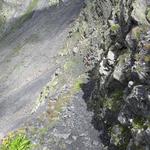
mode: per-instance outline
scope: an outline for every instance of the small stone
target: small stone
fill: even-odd
[[[93,141],[93,143],[92,144],[96,146],[100,145],[99,144],[99,142],[97,141]]]
[[[70,140],[66,140],[66,142],[67,144],[71,144],[73,142]]]
[[[73,140],[75,140],[76,142],[77,137],[76,136],[72,136]]]
[[[43,150],[48,150],[48,148],[46,147],[44,147]]]
[[[68,107],[67,110],[70,111],[73,109],[70,107]]]
[[[61,134],[55,133],[54,135],[59,138],[66,139],[70,136],[70,133],[66,134]]]
[[[133,123],[133,119],[129,119],[129,122],[132,123]]]
[[[77,54],[79,50],[77,49],[79,48],[75,47],[73,49],[73,54]]]
[[[134,83],[133,81],[129,81],[128,84],[129,89],[130,88],[133,87]]]
[[[148,31],[147,34],[150,34],[150,31]]]
[[[107,57],[108,61],[110,65],[114,64],[115,56],[115,54],[111,51],[109,51]]]
[[[82,137],[87,136],[87,133],[83,133],[79,135]]]
[[[55,76],[58,76],[61,72],[60,68],[58,68],[55,73]]]

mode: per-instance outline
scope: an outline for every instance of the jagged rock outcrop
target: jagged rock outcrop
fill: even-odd
[[[94,126],[100,131],[100,137],[103,144],[106,149],[130,150],[145,149],[149,149],[150,141],[150,119],[149,121],[150,113],[150,61],[150,26],[149,22],[150,12],[150,0],[134,0],[136,1],[128,0],[95,0],[93,1],[87,1],[84,9],[80,17],[83,20],[79,20],[78,31],[83,27],[83,21],[85,28],[82,28],[83,37],[82,42],[86,41],[90,41],[87,47],[89,53],[84,60],[85,61],[85,65],[90,66],[89,64],[96,64],[90,76],[90,81],[96,82],[91,95],[87,103],[89,109],[94,111],[93,122]],[[87,59],[93,56],[94,54],[94,59]]]

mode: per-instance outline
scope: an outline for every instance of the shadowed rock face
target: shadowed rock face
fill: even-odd
[[[87,2],[87,7],[82,14],[86,21],[89,30],[85,30],[84,37],[90,41],[91,41],[88,48],[90,49],[89,53],[86,57],[86,65],[93,64],[93,60],[96,64],[89,73],[89,83],[84,85],[83,86],[84,95],[83,97],[87,103],[88,109],[94,112],[92,124],[100,133],[100,138],[103,144],[110,150],[124,150],[128,149],[132,150],[139,149],[149,149],[150,127],[149,128],[150,100],[150,95],[149,91],[150,87],[150,52],[148,46],[150,43],[150,25],[148,19],[147,20],[150,0],[137,0],[133,1],[127,0],[117,0],[113,1],[107,0],[94,0],[96,1]],[[92,57],[94,56],[95,60]]]
[[[0,44],[0,106],[0,133],[3,137],[3,134],[16,127],[25,120],[26,117],[30,115],[32,110],[34,107],[34,103],[42,88],[51,78],[55,73],[55,72],[58,67],[56,60],[57,55],[63,44],[68,32],[69,25],[75,18],[78,14],[82,5],[82,1],[79,0],[75,1],[70,1],[65,5],[49,7],[49,1],[38,1],[37,5],[31,6],[30,1],[26,0],[27,1],[8,1],[2,1],[4,11],[9,4],[15,11],[11,11],[6,20],[8,20],[7,24],[12,25],[9,32],[1,39]],[[14,16],[17,21],[11,24],[11,18],[13,22]],[[26,13],[31,16],[26,18]],[[25,12],[28,10],[30,12]]]

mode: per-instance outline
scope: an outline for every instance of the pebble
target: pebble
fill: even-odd
[[[71,144],[73,142],[70,140],[66,140],[66,142],[67,144]]]
[[[75,140],[76,142],[77,136],[72,136],[73,140]]]
[[[60,138],[62,138],[66,140],[70,135],[70,133],[66,134],[64,134],[54,133],[54,136]]]
[[[77,54],[79,50],[77,49],[79,48],[75,47],[73,49],[73,53],[76,54]]]
[[[93,143],[92,144],[96,146],[100,145],[99,144],[99,142],[97,141],[93,141]]]
[[[131,88],[134,84],[134,82],[133,81],[129,81],[128,83],[128,87]]]

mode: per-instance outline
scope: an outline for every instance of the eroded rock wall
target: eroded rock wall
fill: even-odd
[[[143,149],[149,149],[150,141],[150,88],[150,21],[150,0],[93,0],[85,1],[85,7],[80,16],[73,32],[79,32],[82,36],[81,44],[87,46],[80,46],[80,50],[85,49],[90,52],[85,56],[84,61],[87,67],[93,66],[94,67],[90,73],[90,78],[89,82],[94,82],[95,84],[90,96],[86,98],[87,105],[90,110],[94,111],[93,122],[94,127],[100,131],[100,137],[103,144],[106,149],[114,149],[123,150],[128,149],[132,150]]]

